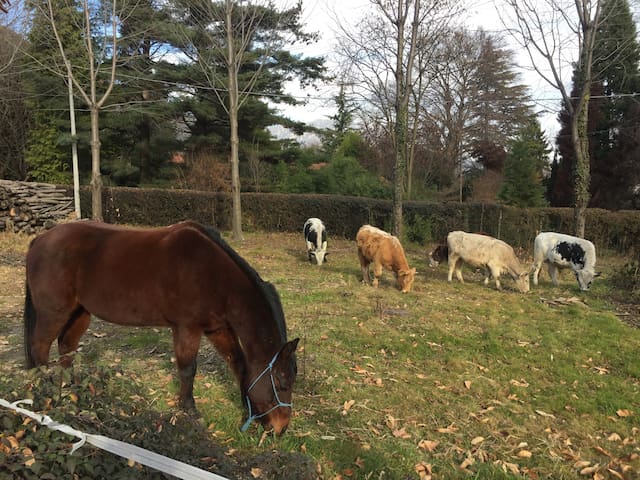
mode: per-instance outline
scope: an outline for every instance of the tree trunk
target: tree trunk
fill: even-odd
[[[228,2],[226,10],[226,25],[227,37],[228,59],[229,107],[230,133],[231,153],[230,151],[231,174],[232,206],[232,237],[235,241],[239,241],[243,240],[242,229],[241,198],[240,192],[239,159],[238,120],[239,99],[238,82],[236,66],[236,54],[233,30],[233,25],[231,16],[232,12],[233,4]]]
[[[590,167],[589,142],[587,134],[588,110],[590,84],[586,84],[572,120],[572,139],[574,143],[575,155],[574,189],[575,193],[574,220],[574,234],[580,238],[584,238],[586,219],[586,213],[590,195],[589,189],[590,185]]]
[[[395,88],[395,112],[396,118],[394,131],[395,143],[394,183],[393,200],[393,235],[400,237],[402,233],[403,213],[402,203],[403,203],[406,169],[406,108],[403,108],[404,86],[405,81],[404,72],[404,48],[405,44],[404,31],[405,25],[403,11],[403,2],[398,0],[397,7],[397,25],[396,64],[395,79],[396,83]]]
[[[394,174],[393,216],[393,235],[400,237],[402,233],[403,215],[403,202],[406,177],[406,145],[407,147],[406,132],[407,125],[406,118],[406,110],[400,103],[397,107],[395,131],[396,143]]]
[[[99,126],[99,108],[94,104],[91,108],[90,114],[91,124],[91,141],[92,171],[91,183],[92,191],[92,220],[103,221],[102,194],[102,182],[100,170],[100,149]]]

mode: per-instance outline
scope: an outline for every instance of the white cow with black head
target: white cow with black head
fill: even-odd
[[[574,273],[581,290],[585,291],[589,289],[594,278],[601,274],[595,272],[596,256],[595,246],[590,241],[574,236],[552,232],[542,232],[536,236],[534,243],[533,282],[534,286],[538,284],[538,277],[543,263],[547,263],[549,274],[554,285],[558,285],[558,279],[557,275],[559,269],[570,268]]]
[[[303,232],[306,244],[308,257],[309,261],[313,263],[315,261],[318,265],[322,265],[327,259],[328,254],[327,249],[327,233],[323,222],[318,218],[313,217],[306,220],[303,227]]]

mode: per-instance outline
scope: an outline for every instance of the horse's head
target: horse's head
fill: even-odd
[[[253,420],[258,420],[266,430],[272,430],[278,435],[284,433],[289,423],[292,409],[291,404],[293,386],[297,373],[297,368],[295,354],[299,339],[298,338],[284,344],[280,350],[276,353],[268,365],[252,379],[248,379],[249,383],[246,387],[246,400],[249,412],[249,417],[241,430],[245,431]]]

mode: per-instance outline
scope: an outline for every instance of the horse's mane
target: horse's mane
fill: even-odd
[[[271,310],[283,340],[286,341],[286,329],[283,309],[279,295],[274,285],[263,280],[255,269],[242,257],[223,239],[218,231],[212,227],[195,222],[189,221],[188,223],[199,228],[198,229],[223,249],[251,280],[262,293],[268,304]]]

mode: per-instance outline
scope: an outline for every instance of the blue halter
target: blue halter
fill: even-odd
[[[279,407],[291,407],[293,403],[282,402],[279,398],[276,388],[273,376],[271,372],[280,352],[278,351],[263,371],[256,377],[247,390],[246,400],[248,408],[249,417],[241,428],[242,433],[246,431],[254,420],[264,417]],[[262,377],[269,372],[269,375],[273,391],[277,404],[272,407],[268,410],[260,414],[253,414],[250,400],[248,395],[251,390]]]

